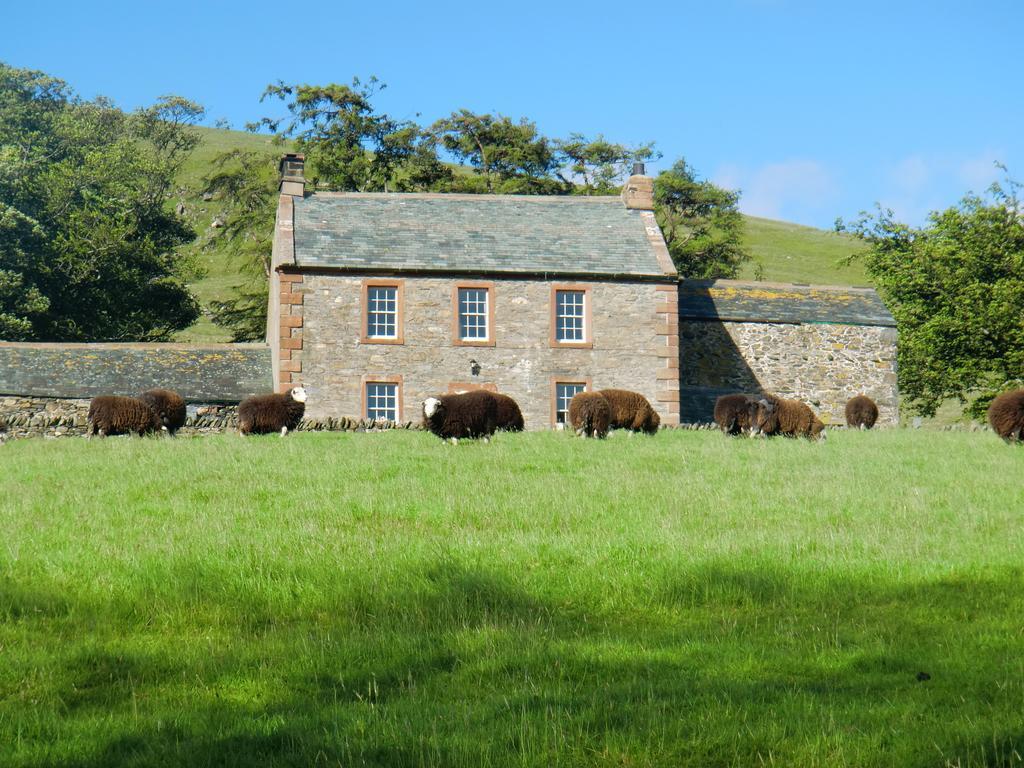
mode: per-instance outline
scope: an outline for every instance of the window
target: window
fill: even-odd
[[[387,420],[394,422],[399,420],[398,394],[399,384],[390,382],[367,382],[365,385],[366,419]]]
[[[569,404],[573,397],[580,392],[590,389],[590,381],[576,381],[554,380],[552,384],[552,425],[565,424],[567,420],[567,415]]]
[[[452,297],[453,311],[453,342],[455,346],[495,346],[494,329],[493,283],[459,283],[454,286]]]
[[[552,290],[551,303],[551,346],[592,347],[590,335],[590,323],[591,311],[589,286],[554,286]]]
[[[363,312],[361,340],[365,343],[403,344],[403,324],[404,304],[403,285],[402,281],[374,280],[366,280],[363,284]]]

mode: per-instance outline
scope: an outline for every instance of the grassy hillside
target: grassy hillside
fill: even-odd
[[[1024,682],[1020,453],[990,435],[891,431],[834,433],[827,442],[730,440],[717,433],[682,431],[596,442],[550,433],[499,436],[492,444],[445,445],[426,433],[298,434],[293,437],[23,441],[0,447],[0,558],[0,764],[7,766],[365,766],[1020,765],[1024,744],[1019,718]]]
[[[746,216],[745,244],[754,255],[766,281],[868,285],[869,280],[859,263],[851,266],[838,266],[836,262],[861,246],[858,242],[849,237],[789,223]],[[241,132],[200,128],[204,141],[183,171],[181,185],[185,191],[182,196],[202,240],[209,237],[211,219],[218,212],[216,202],[204,202],[199,195],[202,177],[210,172],[212,159],[221,152],[239,148],[279,155],[284,149],[266,137]],[[205,249],[199,246],[199,263],[205,274],[191,284],[204,306],[210,301],[231,297],[239,282],[238,265],[231,263],[218,249]],[[194,326],[179,334],[178,341],[227,341],[229,335],[204,317]],[[741,278],[753,279],[757,266],[751,262],[743,271]]]

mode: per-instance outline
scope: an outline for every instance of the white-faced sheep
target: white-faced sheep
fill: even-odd
[[[750,404],[758,400],[759,396],[737,393],[720,396],[716,399],[713,417],[715,422],[724,434],[735,435],[750,431]]]
[[[620,389],[606,389],[598,391],[609,403],[611,414],[610,428],[620,428],[652,435],[656,433],[660,425],[660,417],[644,396],[639,393]]]
[[[454,444],[461,438],[472,438],[481,437],[486,440],[496,431],[498,404],[492,393],[480,390],[462,393],[441,395],[430,397],[423,401],[423,423],[428,430],[444,440],[451,439]]]
[[[146,403],[156,412],[167,431],[172,435],[185,424],[186,416],[186,403],[176,392],[158,388],[145,391],[139,395],[139,399]]]
[[[799,401],[780,398],[772,395],[767,395],[750,404],[750,416],[752,435],[782,435],[792,437],[804,436],[813,439],[826,439],[825,425],[819,420],[810,407]]]
[[[304,414],[307,393],[302,386],[296,386],[286,393],[269,394],[249,397],[240,403],[238,411],[239,430],[242,435],[278,433],[283,437],[290,430],[296,429]]]
[[[1002,393],[996,397],[989,406],[987,414],[989,423],[996,434],[1008,441],[1024,442],[1024,389]]]
[[[877,406],[871,398],[861,394],[850,399],[845,406],[845,415],[847,426],[852,428],[871,429],[877,421],[879,413]]]
[[[89,428],[87,436],[99,435],[99,436],[137,433],[141,436],[151,432],[166,430],[156,411],[145,402],[137,398],[120,396],[98,396],[91,399],[88,415]]]
[[[606,398],[599,393],[583,391],[576,394],[571,400],[568,407],[568,420],[577,435],[585,437],[603,438],[607,436],[611,419],[611,410]]]
[[[525,422],[520,408],[517,402],[509,396],[498,393],[492,393],[497,405],[497,420],[496,429],[499,430],[513,432],[520,432],[524,430]]]

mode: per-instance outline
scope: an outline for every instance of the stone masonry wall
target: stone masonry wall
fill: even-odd
[[[845,424],[844,407],[850,397],[863,393],[875,400],[880,410],[879,425],[898,425],[898,392],[896,378],[896,330],[886,327],[828,324],[797,324],[703,321],[682,321],[680,329],[680,354],[682,422],[710,421],[715,397],[728,392],[771,392],[781,396],[803,400],[812,406],[826,423]]]
[[[461,278],[404,277],[404,344],[361,343],[363,276],[303,272],[301,281],[289,282],[292,306],[302,306],[301,336],[282,326],[282,335],[289,333],[291,378],[309,387],[307,413],[310,417],[363,416],[363,390],[367,379],[401,376],[400,420],[419,420],[422,399],[454,387],[489,385],[519,401],[529,430],[551,428],[553,380],[591,381],[594,388],[626,388],[643,393],[659,411],[665,424],[678,423],[678,319],[674,284],[589,282],[573,282],[590,287],[593,349],[550,347],[552,286],[569,281],[488,279],[493,285],[495,347],[454,345],[452,291]],[[480,365],[479,375],[471,374],[471,359]]]

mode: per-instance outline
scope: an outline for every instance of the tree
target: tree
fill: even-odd
[[[654,180],[656,213],[671,256],[676,267],[682,277],[706,279],[736,277],[741,266],[752,257],[741,245],[743,219],[737,208],[739,193],[721,188],[708,181],[698,180],[694,170],[681,158],[669,170],[661,172]]]
[[[526,194],[565,192],[567,186],[550,177],[557,164],[557,157],[551,142],[538,133],[535,123],[525,119],[515,122],[506,116],[474,113],[464,108],[434,123],[429,131],[445,150],[452,154],[460,163],[468,163],[483,180],[484,189],[475,189],[472,183],[465,184],[465,191],[477,191]]]
[[[914,228],[895,220],[892,211],[879,208],[874,215],[864,214],[849,225],[837,221],[837,229],[857,235],[871,246],[862,256],[868,271],[895,318],[899,332],[898,369],[900,389],[914,411],[930,417],[945,398],[956,398],[962,403],[970,402],[969,413],[980,417],[995,394],[1024,380],[1024,216],[1018,195],[1020,184],[1010,180],[990,187],[987,199],[970,193],[952,208],[930,214],[924,228]]]
[[[572,177],[568,178],[560,171],[558,175],[568,184],[575,184],[583,194],[614,194],[630,172],[634,162],[661,158],[661,153],[656,151],[653,142],[634,147],[607,141],[601,134],[595,139],[589,139],[579,133],[574,133],[557,144],[562,163],[562,170]]]
[[[225,223],[205,245],[219,250],[237,264],[243,283],[236,287],[236,295],[229,300],[211,302],[210,309],[214,323],[232,331],[232,342],[260,341],[264,338],[266,330],[267,288],[270,272],[278,187],[277,168],[273,158],[262,153],[235,150],[219,154],[213,161],[214,171],[204,179],[205,189],[226,206]]]
[[[248,126],[250,130],[269,129],[282,140],[293,140],[298,150],[306,154],[308,171],[314,186],[322,182],[333,189],[347,191],[384,191],[401,166],[416,154],[421,133],[413,122],[396,120],[374,109],[372,99],[385,85],[372,76],[366,84],[354,77],[351,86],[333,83],[324,86],[301,84],[290,85],[280,82],[268,86],[260,100],[275,98],[284,102],[291,117],[288,121],[266,118]]]
[[[194,233],[170,211],[168,201],[176,171],[199,140],[190,127],[203,113],[199,106],[178,97],[163,97],[155,106],[128,115],[103,99],[83,103],[65,83],[42,73],[0,65],[0,275],[0,314],[5,318],[0,328],[5,338],[45,340],[163,340],[198,317],[198,304],[184,283],[191,269],[178,247],[194,239]]]

